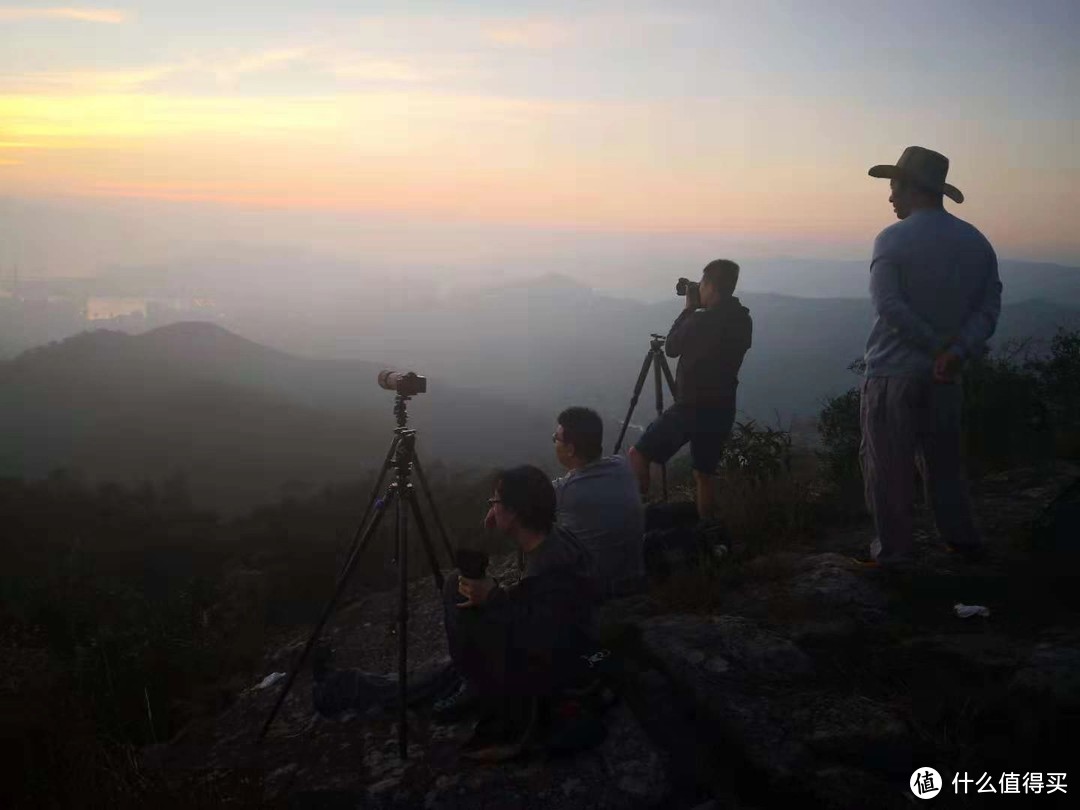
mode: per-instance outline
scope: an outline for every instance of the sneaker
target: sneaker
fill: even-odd
[[[479,709],[481,702],[480,696],[469,684],[466,680],[461,679],[457,689],[445,697],[436,701],[433,706],[433,718],[438,722],[453,722],[465,718]]]

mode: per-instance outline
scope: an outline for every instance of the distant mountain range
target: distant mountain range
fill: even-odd
[[[435,371],[463,387],[483,390],[549,411],[573,402],[595,406],[614,424],[622,418],[653,331],[666,334],[683,303],[677,297],[651,304],[604,296],[566,277],[547,276],[527,284],[517,284],[410,308],[407,312],[368,313],[362,320],[324,311],[318,318],[273,320],[261,308],[239,312],[230,322],[238,331],[261,341],[315,355],[392,357],[395,363]],[[747,293],[739,295],[754,319],[754,342],[741,372],[740,405],[751,416],[766,419],[816,416],[826,396],[838,394],[857,382],[846,367],[861,354],[874,317],[869,302],[858,298],[802,298],[773,294]],[[1005,305],[993,345],[1030,337],[1046,340],[1059,327],[1080,327],[1080,308],[1053,301],[1034,299]],[[644,392],[633,422],[647,422],[654,395]]]
[[[0,433],[0,474],[39,476],[58,466],[81,467],[99,478],[154,479],[184,471],[198,499],[216,505],[247,505],[276,496],[290,481],[315,484],[346,479],[380,464],[391,436],[393,395],[376,387],[376,372],[383,367],[412,369],[431,378],[430,391],[411,404],[425,460],[441,460],[454,468],[526,462],[551,465],[550,434],[556,412],[573,403],[594,407],[606,418],[610,450],[653,333],[667,333],[683,302],[674,296],[653,304],[603,295],[565,276],[550,276],[451,297],[413,296],[405,303],[380,305],[374,295],[358,300],[225,302],[221,323],[176,323],[134,335],[108,330],[86,333],[28,351],[0,365],[0,424],[15,427]],[[745,415],[770,422],[815,417],[826,399],[858,383],[846,367],[861,354],[873,317],[868,300],[856,297],[807,297],[749,292],[739,295],[754,319],[754,341],[741,372],[740,406]],[[1060,327],[1080,329],[1080,270],[1047,265],[1019,269],[1005,263],[1006,303],[992,346],[1018,339],[1046,340]],[[631,441],[656,412],[650,379],[632,418]],[[811,273],[816,291],[830,287],[823,274]],[[1040,298],[1036,281],[1055,295]]]
[[[289,483],[316,485],[353,478],[381,464],[392,438],[394,394],[376,386],[377,365],[373,363],[307,359],[272,350],[207,323],[179,323],[134,336],[102,329],[29,351],[0,365],[0,423],[13,428],[0,434],[0,474],[38,477],[59,466],[82,470],[95,479],[131,481],[160,480],[182,472],[199,503],[235,510],[276,498]],[[410,426],[420,429],[419,453],[429,467],[439,460],[455,468],[481,468],[530,458],[549,462],[552,417],[447,386],[435,378],[426,393],[410,402]]]
[[[740,284],[743,290],[751,292],[765,292],[799,297],[818,298],[868,298],[869,260],[851,261],[791,259],[771,259],[763,261],[746,261]],[[1003,286],[1003,300],[1006,305],[1041,299],[1080,308],[1080,268],[1048,263],[1003,259],[998,262]]]

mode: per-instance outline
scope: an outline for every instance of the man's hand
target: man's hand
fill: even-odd
[[[962,365],[963,359],[953,348],[949,347],[937,354],[934,361],[933,370],[933,380],[938,383],[954,383]]]
[[[495,580],[489,576],[481,579],[471,579],[459,576],[458,593],[468,600],[457,604],[459,608],[479,606],[485,603],[496,585]]]
[[[701,307],[700,295],[700,291],[698,287],[688,288],[685,298],[684,309],[689,310],[695,310]]]

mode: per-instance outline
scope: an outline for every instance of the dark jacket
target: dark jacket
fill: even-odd
[[[518,585],[505,589],[498,587],[491,593],[483,608],[486,620],[503,625],[506,630],[507,648],[506,671],[508,692],[520,694],[546,694],[574,680],[581,666],[581,656],[595,650],[597,643],[594,631],[597,596],[590,556],[565,529],[555,527],[541,546],[526,557],[523,575]]]
[[[735,407],[738,372],[752,340],[752,321],[748,309],[734,297],[729,297],[716,306],[694,310],[684,310],[675,321],[666,339],[665,351],[668,356],[680,358],[676,373],[676,402],[695,407]]]

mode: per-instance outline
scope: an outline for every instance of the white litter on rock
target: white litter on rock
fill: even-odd
[[[985,617],[989,617],[990,613],[989,609],[985,606],[971,605],[966,605],[958,602],[954,607],[956,615],[961,618],[968,618],[976,615]]]
[[[282,672],[273,672],[265,677],[260,683],[253,687],[255,689],[263,689],[273,685],[286,677],[286,673]]]

